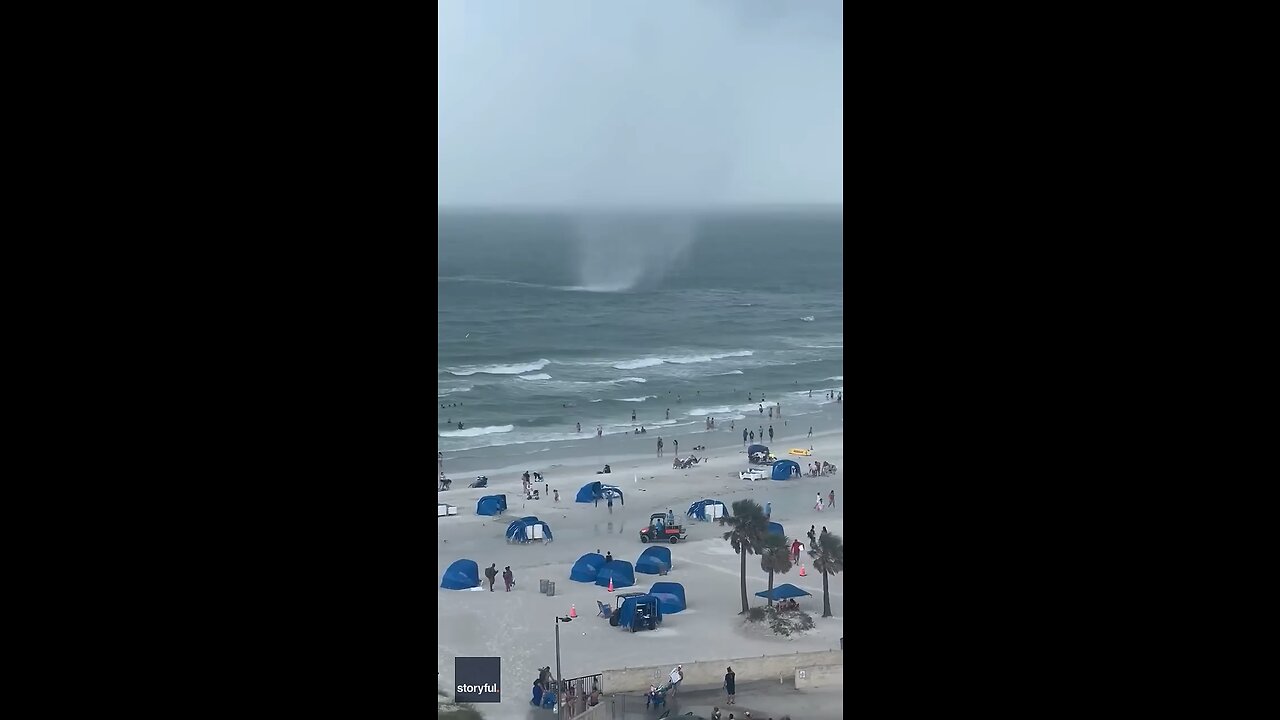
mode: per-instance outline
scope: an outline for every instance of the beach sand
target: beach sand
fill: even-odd
[[[788,539],[798,537],[807,548],[810,524],[844,536],[843,404],[830,404],[820,413],[798,417],[768,444],[781,460],[790,448],[813,447],[813,457],[793,457],[804,468],[815,459],[839,466],[836,476],[753,482],[738,479],[738,472],[749,467],[740,434],[747,421],[739,421],[735,433],[726,428],[665,438],[664,458],[656,457],[656,434],[609,437],[530,448],[519,464],[485,467],[484,451],[468,451],[464,457],[445,457],[445,471],[455,481],[451,490],[439,493],[439,502],[458,506],[458,516],[438,518],[438,664],[440,689],[452,689],[455,656],[501,656],[503,703],[477,706],[488,718],[530,717],[529,689],[541,666],[556,670],[554,617],[576,607],[578,619],[559,628],[563,677],[587,676],[607,669],[835,649],[844,633],[844,573],[828,577],[833,618],[822,618],[822,577],[806,564],[806,578],[797,569],[775,577],[774,584],[791,583],[813,594],[800,599],[801,608],[813,617],[817,629],[790,639],[763,636],[742,628],[738,557],[722,536],[727,527],[685,518],[689,504],[702,498],[720,499],[728,506],[745,497],[772,506],[772,520],[784,524]],[[598,615],[597,600],[613,606],[615,597],[597,585],[570,581],[570,567],[582,554],[599,551],[633,563],[647,546],[638,539],[651,514],[671,508],[687,529],[689,540],[671,546],[674,567],[666,577],[637,574],[636,585],[618,591],[642,591],[658,580],[684,584],[689,609],[666,617],[659,630],[633,633],[612,627]],[[512,519],[534,514],[551,526],[554,542],[508,545],[503,534]],[[440,590],[440,578],[451,563],[465,557],[479,564],[484,591]],[[579,487],[596,479],[621,487],[627,504],[615,503],[611,516],[606,506],[573,502]],[[552,489],[560,489],[560,500],[524,500],[519,475],[525,470],[541,472]],[[705,461],[688,470],[672,469],[672,439],[679,439],[683,457],[696,445],[706,444]],[[748,605],[764,605],[753,593],[767,588],[767,575],[760,569],[758,556],[747,557]],[[506,493],[508,512],[498,518],[475,515],[476,501],[483,495]],[[482,570],[492,564],[512,567],[518,586],[505,593],[501,576],[490,594]],[[814,511],[815,494],[835,489],[837,506]],[[465,486],[479,473],[490,477],[487,489],[470,489]],[[540,578],[556,582],[554,598],[539,593]],[[611,475],[595,474],[608,462]],[[811,424],[816,429],[813,438],[804,437]]]

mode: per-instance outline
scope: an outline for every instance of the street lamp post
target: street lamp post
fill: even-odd
[[[557,682],[556,696],[557,706],[557,718],[564,718],[565,697],[566,693],[564,688],[561,668],[559,624],[562,622],[567,623],[572,621],[571,617],[567,617],[556,616],[555,621],[556,660]]]

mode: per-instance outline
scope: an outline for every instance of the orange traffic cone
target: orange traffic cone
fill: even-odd
[[[571,604],[571,610],[569,614],[570,619],[571,618],[576,618],[577,616],[576,609],[576,605]]]
[[[801,564],[801,567],[799,572],[799,576],[804,577],[806,576],[806,572],[805,568],[803,564]]]
[[[610,593],[614,592],[614,587],[611,577],[609,580],[608,588],[608,592]]]

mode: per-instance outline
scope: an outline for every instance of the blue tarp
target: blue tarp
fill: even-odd
[[[572,567],[571,572],[570,579],[574,581],[583,582],[595,582],[600,570],[605,564],[605,557],[597,553],[588,553],[579,558]]]
[[[656,625],[661,623],[663,613],[661,605],[661,599],[650,594],[627,598],[619,608],[619,626],[633,631],[643,629],[643,621],[642,616],[647,613],[653,617]]]
[[[722,516],[729,516],[728,507],[723,501],[711,499],[698,500],[692,504],[687,512],[687,516],[700,520],[707,520],[707,515],[706,506],[717,504],[724,506],[725,508],[722,512]]]
[[[622,492],[618,487],[605,484],[599,481],[595,481],[582,486],[577,494],[575,500],[580,503],[593,503],[598,498],[602,500],[606,500],[610,497],[617,499],[625,506],[625,500]]]
[[[780,523],[774,522],[768,522],[768,531],[771,533],[777,534],[785,538],[786,537],[785,532],[783,527]]]
[[[773,600],[778,600],[810,595],[812,594],[791,584],[783,584],[774,587],[773,592]],[[755,593],[756,596],[768,599],[770,596],[768,590]]]
[[[785,480],[790,479],[793,475],[797,476],[801,475],[801,471],[800,467],[795,461],[789,460],[780,460],[773,465],[772,476],[772,480]]]
[[[611,578],[615,589],[636,585],[635,584],[634,570],[630,562],[615,559],[611,562],[606,563],[600,570],[596,578],[595,583],[600,586],[608,586]]]
[[[649,574],[660,574],[660,569],[664,568],[669,571],[672,567],[671,551],[668,547],[654,546],[644,550],[636,562],[634,568],[635,572]]]
[[[477,514],[482,515],[499,515],[507,509],[507,503],[505,495],[482,496],[477,503]]]
[[[649,594],[659,598],[663,615],[674,614],[686,609],[687,605],[684,587],[680,583],[663,582],[653,583]]]
[[[535,517],[531,516],[513,522],[507,527],[506,538],[508,542],[526,543],[534,539],[534,532],[533,527],[540,525],[542,529],[544,541],[551,541],[553,538],[550,526],[546,522],[539,520]]]
[[[444,574],[440,586],[442,588],[452,590],[464,590],[480,585],[480,577],[477,562],[466,559],[461,559],[451,564]]]

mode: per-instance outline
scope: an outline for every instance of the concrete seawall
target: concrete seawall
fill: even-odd
[[[765,680],[795,680],[800,669],[805,671],[805,686],[796,681],[796,688],[833,686],[836,677],[842,683],[843,651],[826,651],[773,655],[683,663],[684,686],[718,686],[723,683],[726,667],[733,667],[737,683]],[[603,671],[602,684],[605,693],[644,692],[652,685],[662,685],[679,660],[660,666],[650,666]]]

